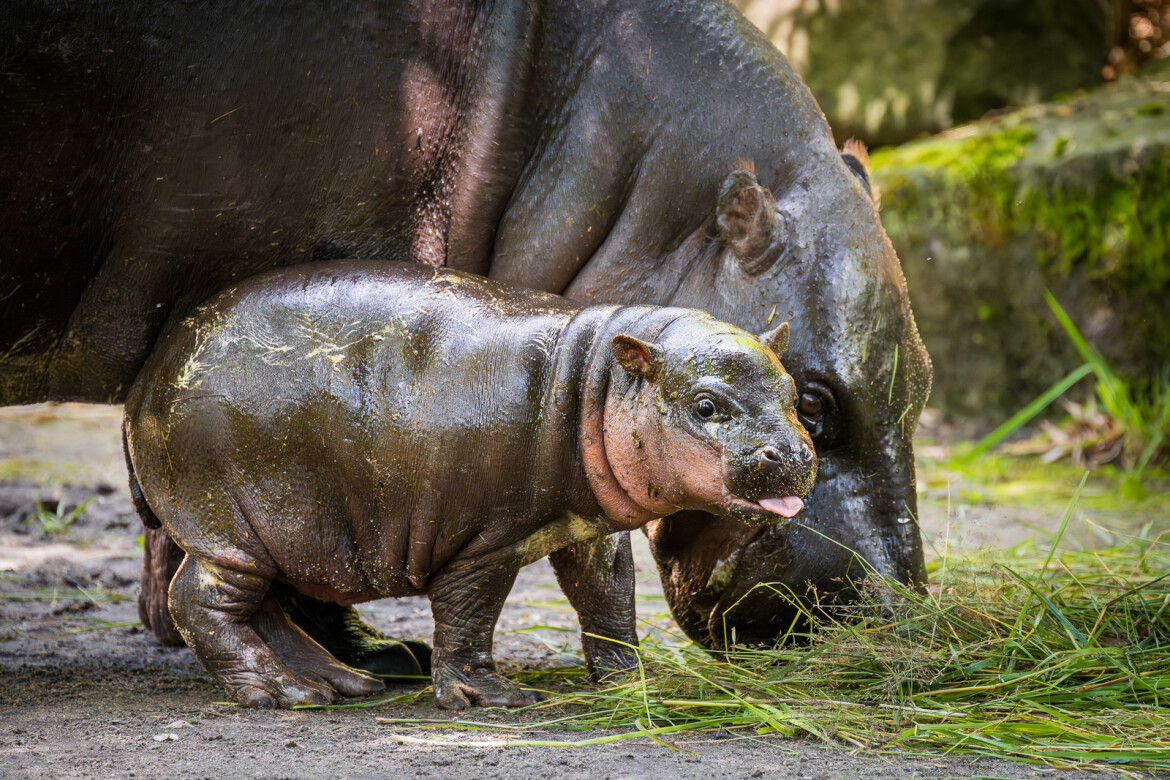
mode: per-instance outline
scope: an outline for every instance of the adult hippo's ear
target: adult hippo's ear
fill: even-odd
[[[620,366],[633,377],[646,379],[652,381],[656,379],[661,372],[662,360],[659,348],[654,345],[625,334],[619,334],[612,339],[612,348],[615,358]]]
[[[726,242],[748,273],[758,274],[767,269],[783,250],[789,231],[787,220],[777,209],[774,197],[768,189],[760,185],[752,171],[741,169],[732,172],[723,183],[717,202],[717,228],[720,239]]]
[[[842,147],[841,156],[847,167],[862,184],[876,205],[880,207],[881,197],[880,190],[872,180],[870,174],[870,160],[867,148],[863,142],[853,138],[849,138]]]
[[[760,341],[771,349],[778,358],[782,358],[789,347],[790,331],[789,323],[785,321],[773,329],[759,335]]]

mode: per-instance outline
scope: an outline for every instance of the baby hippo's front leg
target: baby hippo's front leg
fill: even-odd
[[[435,695],[440,708],[466,710],[473,702],[483,706],[522,707],[545,698],[540,692],[523,688],[497,673],[492,652],[494,630],[505,600],[515,580],[521,561],[511,551],[506,555],[491,555],[470,563],[456,561],[434,577],[428,593],[435,622],[432,674]]]

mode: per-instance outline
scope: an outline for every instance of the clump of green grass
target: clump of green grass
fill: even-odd
[[[901,749],[923,754],[972,753],[1062,767],[1170,769],[1170,544],[1158,538],[1141,538],[1113,548],[1037,555],[1030,546],[988,557],[941,558],[932,563],[930,592],[916,593],[887,583],[874,587],[847,617],[809,616],[815,629],[770,648],[735,647],[719,657],[682,640],[642,643],[639,675],[623,685],[564,694],[536,707],[536,711],[556,710],[557,717],[512,727],[480,723],[483,729],[610,729],[607,735],[582,741],[540,739],[482,743],[517,745],[579,745],[646,737],[667,746],[683,748],[706,732],[803,736],[870,751]],[[476,728],[478,724],[462,722],[444,727]]]
[[[51,535],[61,533],[68,529],[85,511],[93,500],[92,496],[86,499],[80,504],[67,512],[65,501],[58,501],[50,510],[38,496],[35,512],[26,518],[25,525],[30,526],[37,525],[44,534]]]
[[[1141,473],[1151,461],[1160,455],[1170,431],[1170,369],[1164,370],[1161,376],[1152,378],[1143,388],[1121,379],[1098,350],[1087,342],[1052,294],[1046,291],[1045,296],[1050,307],[1079,353],[1096,378],[1096,391],[1103,409],[1120,424],[1123,432],[1123,443],[1131,471],[1139,485]]]
[[[651,646],[643,650],[646,676],[624,687],[567,698],[592,709],[589,725],[632,725],[640,721],[647,727],[747,728],[759,733],[804,734],[872,749],[895,747],[928,752],[962,751],[1068,766],[1111,764],[1170,769],[1170,580],[1170,555],[1151,544],[1091,553],[1065,554],[1051,571],[1036,559],[1006,560],[991,565],[972,559],[949,561],[935,593],[920,595],[888,588],[854,610],[856,621],[819,621],[807,647],[737,648],[719,660],[692,646],[676,649]]]

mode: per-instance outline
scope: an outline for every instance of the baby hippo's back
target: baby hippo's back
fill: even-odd
[[[183,548],[231,567],[242,550],[266,576],[287,581],[308,593],[345,602],[422,592],[431,573],[475,546],[487,550],[528,534],[524,525],[558,497],[533,488],[549,468],[548,440],[571,430],[576,409],[557,409],[550,393],[558,337],[579,309],[554,296],[502,287],[476,277],[404,263],[346,261],[293,267],[250,279],[206,303],[161,342],[130,392],[126,406],[128,442],[137,477],[150,506]]]

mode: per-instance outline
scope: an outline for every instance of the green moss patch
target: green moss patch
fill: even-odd
[[[872,154],[873,176],[882,193],[882,218],[906,271],[923,338],[936,359],[934,403],[948,413],[981,414],[996,420],[1014,412],[1074,367],[1075,353],[1044,306],[1042,294],[1050,289],[1079,327],[1129,381],[1161,371],[1170,352],[1170,310],[1164,305],[1170,288],[1170,78],[1130,79],[1056,103],[1032,106]]]
[[[1067,136],[1058,136],[1043,149],[1033,129],[1021,126],[1004,129],[994,128],[957,140],[943,136],[891,150],[880,150],[873,155],[875,174],[883,192],[883,216],[891,233],[915,234],[933,228],[982,245],[998,246],[1023,237],[1035,243],[1040,269],[1065,279],[1075,267],[1084,270],[1090,279],[1105,280],[1148,291],[1164,289],[1170,281],[1170,262],[1166,262],[1170,239],[1170,147],[1150,150],[1117,166],[1104,159],[1100,165],[1070,164],[1067,169],[1053,162],[1064,157],[1071,142]]]

